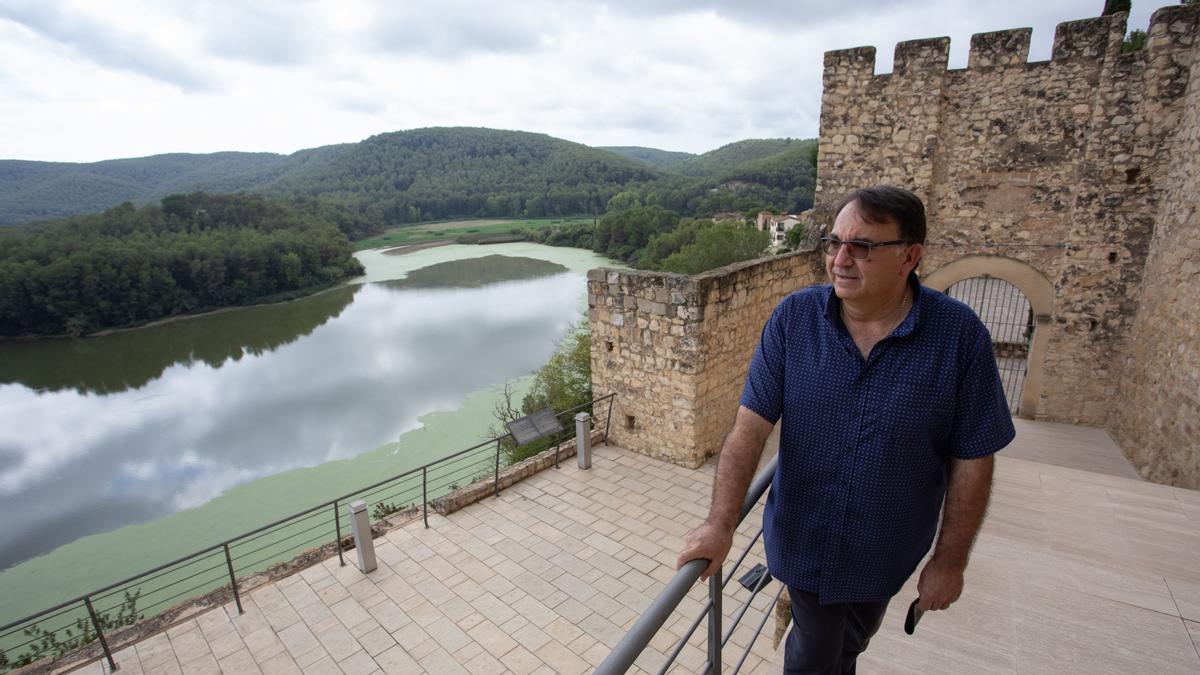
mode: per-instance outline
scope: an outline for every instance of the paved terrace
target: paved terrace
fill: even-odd
[[[598,447],[590,472],[568,465],[546,471],[501,494],[446,517],[431,517],[431,530],[414,523],[376,540],[380,568],[367,576],[332,559],[250,593],[243,616],[231,605],[210,611],[117,653],[122,673],[532,673],[583,673],[596,667],[670,576],[682,535],[705,514],[713,466],[690,471],[611,447]],[[1198,673],[1200,663],[1200,493],[1141,482],[1102,431],[1018,420],[1018,441],[1000,457],[991,512],[975,550],[964,597],[949,611],[927,615],[913,638],[902,633],[903,612],[915,592],[915,579],[901,592],[860,668],[865,673],[1152,673]],[[653,670],[697,611],[704,596],[699,586],[638,664]],[[779,672],[779,655],[772,648],[773,618],[756,644],[743,672]],[[681,655],[679,672],[696,672],[705,661],[701,648],[689,647]],[[724,605],[731,616],[747,592],[732,583]],[[731,641],[744,646],[749,627],[742,627]],[[756,532],[759,518],[752,515],[741,531]],[[96,661],[83,671],[102,674],[108,666]],[[744,623],[756,626],[762,613],[752,610]],[[732,664],[741,649],[725,657]]]

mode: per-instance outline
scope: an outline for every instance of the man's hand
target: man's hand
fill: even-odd
[[[707,559],[711,561],[709,565],[700,576],[700,581],[705,581],[722,566],[732,545],[733,529],[706,522],[688,534],[684,540],[684,546],[678,557],[676,564],[677,570],[689,561],[697,559]]]
[[[963,587],[963,573],[968,563],[971,548],[983,520],[990,495],[994,463],[993,456],[969,460],[951,459],[950,472],[941,525],[932,557],[922,570],[918,583],[919,608],[926,611],[946,609],[960,597]]]
[[[963,568],[958,565],[943,563],[934,558],[927,562],[920,575],[918,583],[918,593],[919,597],[918,608],[923,611],[940,610],[946,609],[960,597],[964,583]]]

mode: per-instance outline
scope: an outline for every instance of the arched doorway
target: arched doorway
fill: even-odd
[[[1015,415],[1019,414],[1021,397],[1027,373],[1029,349],[1035,328],[1034,314],[1027,298],[1016,286],[1002,279],[985,274],[959,281],[950,286],[946,293],[970,306],[982,320],[990,333],[1001,380],[1011,413]]]
[[[1025,262],[1001,256],[971,255],[958,259],[939,268],[922,281],[926,286],[953,295],[974,308],[991,332],[1003,383],[1012,413],[1031,420],[1036,416],[1040,394],[1050,323],[1053,312],[1054,287],[1043,275]]]

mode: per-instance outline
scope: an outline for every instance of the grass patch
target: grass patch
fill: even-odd
[[[417,223],[393,228],[380,234],[354,242],[355,250],[361,250],[417,244],[436,241],[453,240],[462,235],[513,234],[512,230],[535,229],[555,229],[578,223],[593,223],[593,216],[575,216],[550,218],[498,220],[465,220],[447,221],[440,223]]]

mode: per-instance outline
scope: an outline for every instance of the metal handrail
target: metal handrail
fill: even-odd
[[[504,434],[388,478],[303,510],[134,575],[0,626],[0,636],[13,629],[25,625],[27,629],[38,624],[35,620],[71,607],[77,611],[85,609],[111,668],[117,669],[101,626],[102,622],[92,607],[92,599],[102,594],[139,582],[146,582],[146,578],[180,565],[192,562],[218,551],[222,552],[229,575],[229,586],[240,613],[242,609],[234,562],[237,558],[230,554],[229,547],[252,537],[331,507],[335,509],[334,523],[338,532],[336,541],[338,556],[342,558],[340,518],[337,507],[355,496],[403,479],[421,475],[424,526],[429,527],[427,508],[429,499],[428,470],[494,444],[496,449],[496,464],[495,495],[500,493],[499,481],[501,444],[511,434]],[[611,393],[555,414],[556,416],[570,414],[605,402],[609,403],[603,441],[607,442],[613,400],[616,394]],[[7,656],[8,651],[0,647],[0,656]],[[151,592],[165,589],[168,585]]]
[[[598,675],[619,675],[627,672],[665,623],[711,561],[707,559],[695,559],[683,564],[662,591],[595,671]],[[709,614],[709,662],[710,672],[720,672],[722,638],[720,630],[722,582],[722,569],[718,571],[709,578],[710,600],[707,610]],[[749,488],[738,518],[738,526],[759,501],[774,478],[778,458],[774,457],[754,478]],[[685,635],[680,643],[687,640]]]

